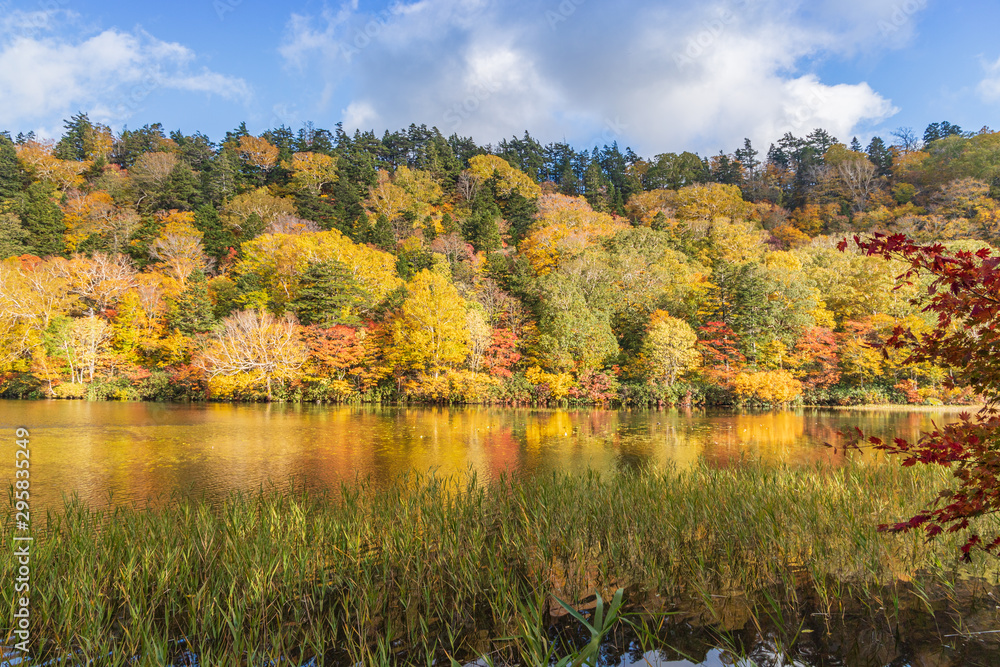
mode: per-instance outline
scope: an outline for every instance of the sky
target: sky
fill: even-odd
[[[748,136],[761,151],[786,132],[802,136],[821,126],[846,143],[855,135],[863,142],[907,126],[921,134],[928,123],[946,120],[969,131],[1000,124],[1000,44],[993,33],[1000,22],[1000,2],[953,0],[723,0],[718,2],[614,0],[404,0],[397,2],[331,1],[183,0],[166,3],[66,0],[0,1],[0,129],[59,137],[64,120],[80,111],[118,131],[160,121],[167,131],[201,132],[217,140],[244,120],[253,134],[284,124],[296,129],[309,120],[317,127],[386,131],[421,123],[487,143],[529,132],[541,142],[565,141],[579,149],[616,142],[645,156],[688,150],[704,155],[735,150]]]

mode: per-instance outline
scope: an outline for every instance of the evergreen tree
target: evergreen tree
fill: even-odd
[[[199,206],[202,202],[201,183],[189,165],[180,160],[172,170],[162,191],[158,192],[156,198],[150,208],[154,210],[165,210],[176,209],[184,211],[189,211]]]
[[[536,202],[521,195],[519,191],[515,191],[505,203],[502,212],[508,224],[508,233],[513,244],[517,245],[526,236],[538,213],[538,207]]]
[[[30,235],[30,246],[33,253],[39,256],[61,255],[65,253],[64,236],[66,229],[62,211],[54,201],[55,189],[53,185],[37,182],[31,184],[16,200],[15,211],[20,218],[22,228]]]
[[[396,248],[395,236],[390,221],[383,215],[379,215],[376,220],[371,236],[371,242],[381,249],[387,252],[394,252]]]
[[[488,254],[500,249],[502,245],[499,226],[501,215],[496,203],[473,211],[463,225],[463,236],[473,247],[476,252],[484,252]]]
[[[422,244],[414,244],[404,243],[398,252],[397,256],[396,269],[399,276],[405,281],[407,281],[422,270],[428,269],[432,269],[434,265],[434,258],[433,253],[427,251]]]
[[[368,216],[366,212],[362,211],[361,215],[356,218],[352,227],[350,237],[355,243],[364,244],[373,242],[373,230]]]
[[[738,149],[734,152],[734,156],[748,176],[752,178],[756,175],[758,166],[761,164],[757,159],[758,151],[753,148],[751,140],[745,137],[743,148]]]
[[[25,182],[25,175],[18,162],[13,142],[6,135],[0,135],[0,201],[16,197],[21,191]]]
[[[954,125],[947,121],[937,123],[932,123],[927,126],[923,138],[924,145],[925,147],[937,140],[950,136],[961,136],[963,133],[960,126]]]
[[[307,190],[300,190],[294,194],[296,212],[299,218],[315,222],[323,230],[337,229],[349,237],[353,238],[354,231],[353,224],[346,224],[339,214],[338,208],[327,199]]]
[[[24,230],[18,217],[11,213],[0,213],[0,260],[28,253],[29,249],[27,244],[29,240],[29,234]]]
[[[144,153],[162,150],[166,137],[161,123],[155,123],[136,130],[123,129],[113,145],[111,157],[111,161],[126,169],[132,166],[139,157]]]
[[[613,184],[609,184],[608,200],[609,212],[614,214],[623,216],[625,214],[624,207],[624,203],[621,190]]]
[[[560,193],[569,196],[577,196],[580,194],[581,182],[575,172],[569,159],[567,159],[562,165],[558,181]]]
[[[427,215],[424,221],[423,228],[424,241],[429,245],[436,239],[438,235],[436,226],[431,216]]]
[[[358,186],[351,179],[349,171],[342,166],[338,168],[339,178],[333,186],[331,197],[334,202],[331,213],[334,221],[332,226],[349,235],[356,242],[363,242],[353,236],[353,231],[356,227],[357,220],[366,215],[364,208],[361,202],[362,198],[359,193]],[[327,229],[332,227],[323,227]]]
[[[876,136],[871,141],[868,146],[866,151],[869,159],[876,167],[880,176],[888,177],[892,176],[893,155],[881,138]]]
[[[446,212],[443,216],[441,222],[442,228],[445,234],[456,233],[460,231],[460,228],[451,214]]]
[[[206,200],[217,206],[236,194],[243,188],[239,167],[239,159],[232,149],[222,148],[201,174],[202,188]]]
[[[194,226],[203,233],[202,243],[206,254],[218,260],[223,259],[229,252],[230,248],[238,248],[239,243],[231,231],[222,224],[218,210],[210,204],[204,204],[196,209],[194,213]]]
[[[605,211],[606,183],[599,164],[597,161],[591,161],[585,170],[583,181],[584,195],[588,202],[595,211]]]
[[[65,132],[55,147],[54,155],[59,158],[65,160],[82,161],[87,159],[87,143],[94,132],[94,128],[87,114],[82,112],[72,116],[70,120],[64,121]]]
[[[856,135],[852,140],[849,147],[850,150],[856,152],[862,152],[862,147]]]
[[[189,336],[207,332],[213,327],[213,304],[209,294],[208,282],[204,273],[200,269],[196,269],[189,275],[185,289],[170,302],[167,309],[166,318],[168,326],[176,329]]]
[[[364,294],[355,279],[343,264],[334,260],[311,263],[302,276],[299,293],[289,306],[303,325],[319,325],[327,328],[339,324],[355,326],[361,323],[357,310],[359,305],[363,302]]]

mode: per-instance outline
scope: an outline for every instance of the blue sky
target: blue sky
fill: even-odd
[[[266,3],[249,0],[205,0],[158,3],[66,0],[0,1],[0,128],[59,136],[63,119],[80,110],[118,130],[160,121],[168,130],[203,131],[215,140],[244,120],[254,134],[283,123],[296,128],[306,120],[330,129],[341,120],[348,129],[401,129],[413,121],[488,142],[529,131],[543,142],[565,140],[580,148],[616,141],[648,156],[667,151],[731,152],[750,136],[761,149],[788,130],[800,135],[824,126],[845,142],[856,134],[863,140],[908,125],[920,133],[929,122],[947,120],[969,130],[1000,123],[1000,44],[993,34],[1000,19],[1000,6],[988,1],[946,3],[933,0],[726,0],[715,2],[617,0],[430,0]]]

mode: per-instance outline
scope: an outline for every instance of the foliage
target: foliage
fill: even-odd
[[[643,351],[651,368],[653,378],[670,386],[686,373],[695,369],[700,365],[701,357],[696,346],[697,336],[694,330],[684,321],[670,316],[665,311],[656,311],[652,315]]]
[[[607,214],[593,211],[584,199],[567,197],[562,195],[546,195],[540,200],[538,221],[523,242],[520,249],[538,274],[544,275],[604,239],[626,229],[626,225]]]
[[[273,398],[273,383],[290,379],[305,362],[307,352],[298,337],[294,322],[289,318],[279,320],[265,312],[245,310],[233,314],[222,321],[220,330],[206,349],[201,354],[199,364],[212,379],[221,378],[235,384],[235,389],[226,385],[225,392],[235,391],[242,385],[248,386],[265,385],[267,401]]]
[[[392,356],[395,364],[409,372],[426,372],[428,376],[436,380],[444,370],[453,368],[466,360],[470,346],[470,336],[465,304],[455,287],[442,276],[429,270],[424,270],[414,276],[406,286],[406,298],[392,320]]]
[[[1000,132],[956,132],[953,123],[932,123],[923,147],[913,132],[848,147],[820,128],[801,138],[787,132],[763,155],[747,140],[734,151],[703,158],[693,153],[662,153],[646,159],[615,144],[578,151],[563,142],[544,146],[528,134],[487,146],[421,126],[384,134],[277,127],[253,137],[243,124],[216,143],[203,134],[166,133],[159,123],[116,133],[80,112],[68,119],[58,143],[0,133],[0,254],[6,258],[0,276],[0,371],[9,375],[18,395],[52,395],[60,384],[80,385],[72,332],[105,321],[111,333],[85,371],[86,398],[203,398],[210,383],[216,397],[266,399],[265,383],[250,371],[205,378],[205,370],[183,371],[215,344],[209,334],[240,309],[296,316],[304,331],[364,330],[368,380],[323,362],[306,363],[280,379],[271,396],[299,400],[470,400],[524,403],[531,400],[643,404],[734,401],[733,381],[741,373],[788,371],[802,384],[807,400],[825,404],[900,401],[968,401],[971,389],[946,386],[952,364],[912,359],[902,350],[876,351],[899,325],[922,337],[934,329],[933,316],[911,303],[932,281],[921,277],[893,290],[908,262],[836,250],[832,233],[904,232],[923,243],[948,242],[948,252],[977,252],[1000,240]],[[432,358],[408,337],[421,326],[403,316],[421,309],[402,287],[428,271],[436,276],[437,308],[449,314],[447,353]],[[531,384],[524,373],[534,366],[553,380]],[[697,332],[698,369],[685,326]],[[319,345],[323,347],[352,346],[337,336]],[[163,379],[186,377],[180,390]]]
[[[521,171],[513,167],[506,161],[500,157],[487,155],[476,155],[469,160],[469,173],[474,181],[480,185],[492,179],[496,183],[494,188],[498,196],[507,199],[516,192],[527,198],[538,198],[541,194],[541,190],[536,183]]]
[[[787,371],[779,370],[750,373],[740,373],[733,379],[733,389],[740,401],[770,405],[777,405],[790,403],[799,397],[802,392],[802,384]]]
[[[868,440],[876,448],[901,456],[905,467],[920,464],[950,467],[957,486],[940,491],[936,502],[904,522],[883,526],[887,530],[902,532],[923,528],[929,538],[969,528],[971,519],[995,514],[1000,508],[1000,457],[995,453],[1000,442],[1000,355],[995,354],[1000,342],[1000,258],[988,248],[950,253],[940,244],[922,245],[900,234],[889,236],[877,234],[868,239],[854,237],[854,244],[869,256],[907,261],[909,269],[898,278],[905,285],[926,271],[934,277],[926,295],[913,300],[937,318],[933,329],[925,333],[915,333],[911,327],[896,325],[890,337],[878,347],[887,354],[896,350],[906,350],[910,362],[944,364],[952,369],[946,384],[950,386],[967,386],[980,395],[984,404],[974,417],[965,413],[960,421],[923,434],[914,443],[899,437],[888,443],[873,437]],[[982,537],[972,531],[961,550],[967,559],[973,547],[992,552],[1000,550],[1000,535]],[[846,239],[839,244],[842,250],[848,246]]]

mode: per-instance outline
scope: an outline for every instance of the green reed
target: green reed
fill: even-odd
[[[99,659],[112,653],[116,662],[138,654],[151,664],[164,664],[181,648],[202,655],[202,664],[291,664],[315,656],[346,664],[431,663],[485,656],[498,663],[528,664],[553,653],[543,627],[564,612],[554,600],[580,601],[595,594],[611,599],[616,589],[627,589],[633,602],[696,600],[711,614],[713,601],[726,596],[756,599],[750,606],[783,625],[777,590],[792,598],[804,584],[820,599],[828,615],[837,613],[846,598],[884,595],[885,587],[915,580],[951,583],[976,577],[994,581],[993,561],[980,557],[968,566],[957,561],[958,535],[926,544],[919,535],[896,536],[877,533],[875,524],[909,516],[947,482],[946,472],[872,463],[802,469],[751,462],[725,469],[655,470],[607,475],[555,475],[524,480],[414,476],[383,489],[364,482],[324,495],[300,490],[234,494],[218,504],[176,496],[156,508],[123,507],[97,511],[73,499],[54,515],[33,547],[32,628],[37,654]],[[8,572],[15,567],[8,548],[0,558]],[[13,590],[3,587],[3,605],[11,609]]]

